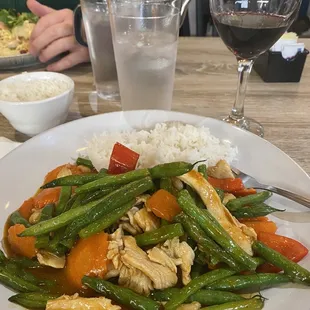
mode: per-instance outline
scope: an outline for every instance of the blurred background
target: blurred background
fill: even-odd
[[[208,0],[192,0],[192,1],[189,7],[188,13],[180,34],[182,36],[217,36],[217,32],[213,25],[210,13]],[[310,37],[310,21],[309,17],[310,15],[309,4],[310,0],[302,0],[301,8],[297,19],[292,26],[290,30],[296,32],[301,37]],[[79,0],[42,0],[39,2],[56,9],[61,9],[65,7],[73,9],[79,4]],[[26,0],[0,0],[0,8],[14,8],[21,12],[27,11]],[[240,4],[247,7],[248,0],[240,0]],[[267,2],[270,0],[260,0],[263,2]]]

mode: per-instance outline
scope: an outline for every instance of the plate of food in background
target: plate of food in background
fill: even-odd
[[[19,13],[12,9],[7,10],[2,8],[0,11],[0,70],[23,68],[39,64],[41,63],[37,58],[29,53],[29,43],[31,34],[38,20],[38,17],[31,13]]]

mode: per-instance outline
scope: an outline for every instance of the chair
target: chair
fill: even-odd
[[[208,0],[196,0],[196,35],[199,36],[206,36],[208,22],[211,17],[210,15],[209,2]]]

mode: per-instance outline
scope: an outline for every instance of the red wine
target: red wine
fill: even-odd
[[[251,59],[256,57],[263,53],[267,50],[279,39],[289,26],[290,24],[287,19],[285,20],[283,16],[268,14],[264,14],[248,12],[239,12],[235,13],[225,13],[214,15],[213,17],[215,25],[222,39],[227,46],[238,58],[247,59]]]

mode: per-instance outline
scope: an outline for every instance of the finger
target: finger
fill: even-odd
[[[37,1],[35,0],[27,0],[27,6],[30,11],[37,16],[41,17],[53,12],[55,10],[47,6],[43,5]]]
[[[82,48],[84,49],[79,49],[66,56],[57,62],[52,64],[47,67],[47,70],[52,71],[62,71],[70,68],[80,63],[82,63],[88,61],[88,53],[86,48]]]
[[[40,35],[48,28],[53,25],[55,25],[63,22],[67,19],[69,14],[73,14],[72,11],[71,11],[67,9],[66,9],[58,11],[54,11],[47,15],[40,18],[33,31],[31,35],[30,40],[33,41]],[[73,15],[72,18],[73,20]]]
[[[37,38],[30,42],[30,46],[29,48],[30,52],[32,55],[36,55],[40,54],[40,52],[55,41],[62,38],[72,36],[73,34],[73,30],[72,26],[66,23],[60,23],[62,24],[57,24],[53,25],[48,28],[40,35]]]
[[[50,60],[56,56],[62,53],[70,50],[73,49],[76,44],[75,38],[72,36],[68,37],[61,38],[55,41],[48,46],[43,50],[42,51],[39,56],[39,60],[42,62],[46,62]]]

